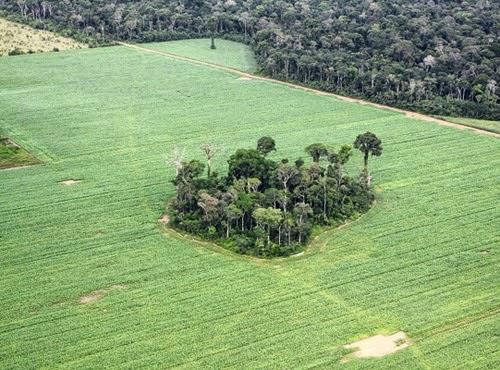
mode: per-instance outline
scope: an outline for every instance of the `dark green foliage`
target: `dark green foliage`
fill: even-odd
[[[37,159],[26,150],[15,143],[6,137],[0,136],[0,169],[16,167],[21,166],[25,166],[40,163]]]
[[[368,167],[368,159],[370,154],[373,156],[380,156],[383,149],[381,145],[381,140],[374,134],[370,132],[366,132],[366,133],[358,135],[353,145],[355,148],[360,150],[364,155],[364,161],[365,171]]]
[[[21,55],[25,54],[22,50],[16,47],[16,48],[13,49],[8,52],[9,57],[10,56],[14,56]]]
[[[276,165],[273,161],[266,159],[257,149],[239,149],[228,160],[229,168],[228,176],[235,179],[248,178],[259,178],[265,185],[269,185],[269,183]]]
[[[257,150],[264,156],[265,156],[271,152],[276,150],[276,146],[275,141],[270,137],[266,136],[261,138],[260,138],[257,143]]]
[[[294,0],[272,1],[188,1],[158,0],[146,1],[118,0],[110,2],[78,0],[70,1],[30,1],[0,0],[0,6],[11,18],[31,24],[37,28],[55,31],[93,46],[112,43],[114,39],[140,42],[163,41],[189,38],[212,37],[211,47],[215,48],[213,36],[222,37],[252,44],[263,72],[276,78],[295,81],[326,90],[366,98],[373,101],[431,114],[500,120],[500,111],[498,103],[499,57],[500,48],[498,38],[500,1],[453,1],[401,0],[370,2],[355,0],[339,0],[298,2]]]
[[[301,158],[292,163],[286,158],[276,162],[265,157],[270,151],[275,150],[275,141],[269,137],[263,137],[258,142],[257,149],[238,149],[228,160],[228,175],[220,178],[215,172],[203,178],[204,166],[198,161],[194,160],[176,165],[177,175],[173,182],[177,190],[175,199],[171,202],[170,213],[172,226],[220,243],[235,252],[263,257],[287,256],[301,250],[308,239],[314,225],[333,225],[368,210],[374,199],[367,174],[364,169],[356,180],[346,174],[344,167],[351,155],[351,146],[345,145],[337,152],[323,144],[312,144],[305,149],[314,159],[308,167]],[[320,162],[321,158],[329,159],[324,167]],[[373,138],[367,133],[357,138]],[[376,152],[376,146],[371,146],[372,154]]]
[[[314,162],[319,162],[321,158],[322,157],[326,156],[328,153],[328,149],[325,144],[318,143],[314,143],[316,144],[312,144],[305,148],[305,150],[312,158]]]

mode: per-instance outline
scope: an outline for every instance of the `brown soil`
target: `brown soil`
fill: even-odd
[[[410,345],[409,339],[404,332],[401,331],[391,335],[377,335],[360,340],[344,346],[344,348],[356,350],[348,356],[359,358],[382,357],[403,349]],[[344,361],[348,359],[345,357]]]
[[[166,214],[164,214],[159,220],[159,222],[165,225],[167,225],[169,222],[169,216]]]
[[[408,117],[420,120],[434,123],[463,130],[469,130],[481,134],[500,138],[500,134],[477,128],[473,128],[465,125],[450,122],[422,114],[370,102],[356,98],[347,97],[319,90],[292,83],[281,81],[266,77],[258,76],[230,67],[208,62],[201,61],[196,59],[179,55],[174,53],[149,49],[141,46],[120,42],[116,43],[131,48],[168,57],[214,68],[237,74],[243,78],[272,82],[288,86],[294,88],[314,93],[318,95],[333,97],[341,100],[392,111],[404,114]]]
[[[88,304],[96,301],[102,298],[108,293],[115,290],[122,290],[128,288],[126,287],[128,286],[119,284],[117,285],[113,285],[107,288],[97,290],[90,293],[86,295],[80,297],[78,301],[79,304]]]
[[[78,302],[81,304],[87,304],[96,301],[100,299],[104,296],[104,293],[100,291],[96,291],[81,297],[80,298]]]
[[[60,184],[68,186],[71,186],[81,182],[81,180],[68,179],[68,180],[63,181],[59,182]]]
[[[55,47],[60,50],[80,48],[86,48],[87,46],[70,38],[64,37],[48,31],[36,29],[26,25],[0,18],[0,56],[6,55],[11,51],[17,48],[23,52],[42,52],[53,51]]]
[[[7,167],[0,167],[0,171],[9,171],[22,169],[30,167],[32,167],[35,165],[19,165],[21,166]]]
[[[301,253],[294,254],[289,257],[300,257],[304,255],[304,252],[299,252]]]

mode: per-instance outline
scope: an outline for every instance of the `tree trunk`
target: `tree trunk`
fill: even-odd
[[[323,188],[323,215],[325,221],[326,219],[326,181],[324,181]]]

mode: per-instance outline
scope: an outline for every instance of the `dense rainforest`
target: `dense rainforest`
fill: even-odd
[[[176,194],[168,208],[170,224],[178,229],[218,242],[226,248],[238,253],[264,257],[288,256],[301,250],[311,234],[314,226],[335,225],[368,210],[374,199],[368,168],[369,156],[380,156],[382,152],[381,140],[373,133],[368,132],[358,135],[352,146],[344,145],[338,150],[322,143],[311,144],[304,149],[312,160],[308,165],[300,158],[291,163],[288,158],[276,161],[269,158],[270,153],[276,150],[275,140],[270,137],[259,138],[255,149],[239,149],[228,158],[228,175],[221,176],[211,168],[211,161],[218,152],[217,147],[205,143],[201,148],[206,158],[206,165],[198,160],[185,160],[181,152],[176,148],[172,154],[170,161],[177,174],[172,181],[176,188]],[[352,154],[353,147],[363,153],[364,167],[357,177],[348,176],[346,165]]]
[[[448,0],[253,0],[139,0],[70,0],[60,1],[42,0],[0,0],[0,10],[8,17],[62,33],[94,45],[105,44],[117,39],[138,42],[158,41],[207,36],[212,34],[245,42],[253,47],[262,71],[275,78],[295,81],[337,93],[366,98],[373,101],[430,113],[500,120],[498,84],[500,71],[500,2],[487,0],[452,1]]]

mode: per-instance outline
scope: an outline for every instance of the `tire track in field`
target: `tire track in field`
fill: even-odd
[[[490,131],[447,121],[423,114],[363,100],[361,99],[344,96],[304,86],[299,84],[277,80],[272,78],[260,76],[239,70],[235,68],[209,62],[199,60],[189,57],[170,52],[156,50],[133,44],[117,41],[117,44],[136,50],[160,55],[175,59],[180,60],[221,70],[235,74],[245,78],[256,80],[265,81],[286,86],[308,92],[311,92],[321,96],[333,97],[343,101],[360,104],[372,107],[391,111],[403,114],[407,117],[416,119],[422,121],[430,122],[462,130],[466,130],[484,135],[500,138],[500,134]]]

